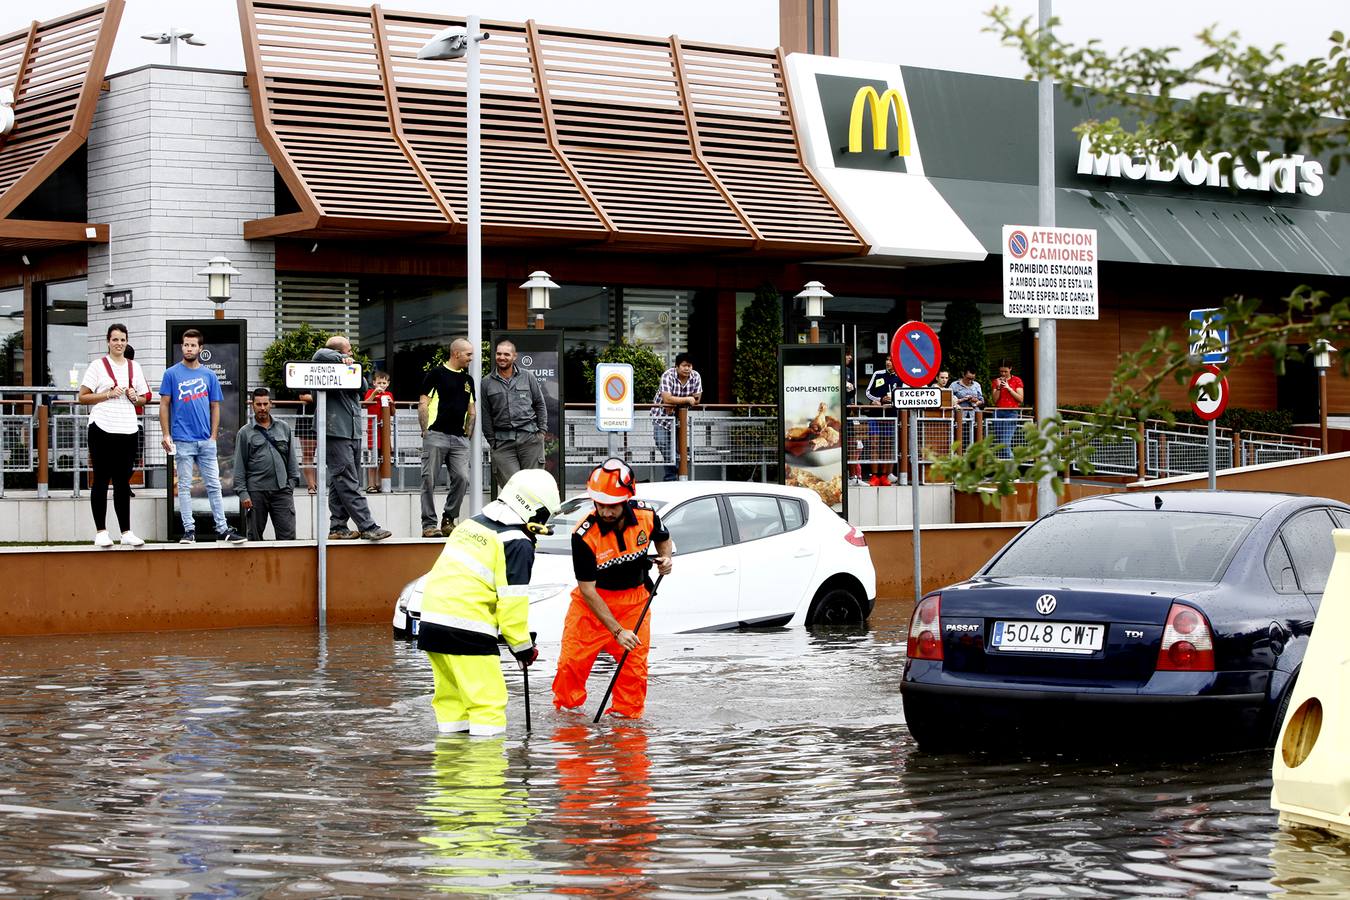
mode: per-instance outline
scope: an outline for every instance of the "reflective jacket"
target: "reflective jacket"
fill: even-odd
[[[460,523],[448,538],[442,552],[424,582],[418,646],[425,651],[461,655],[491,655],[497,653],[497,636],[500,632],[514,653],[533,646],[528,627],[528,587],[534,559],[534,540],[521,525],[505,525],[479,514]]]
[[[642,500],[629,500],[620,525],[612,530],[603,529],[595,512],[584,518],[574,529],[572,541],[574,573],[578,581],[594,581],[598,590],[628,590],[645,584],[650,566],[647,556],[651,543],[667,540],[669,536],[655,511]]]

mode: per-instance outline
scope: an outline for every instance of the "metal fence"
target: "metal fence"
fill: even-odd
[[[674,427],[667,451],[664,428],[643,409],[634,418],[634,430],[610,435],[596,429],[591,405],[569,405],[564,440],[568,484],[582,483],[588,470],[614,452],[629,459],[645,480],[661,480],[667,466],[678,464],[678,439],[686,440],[691,478],[743,478],[772,480],[778,465],[778,419],[776,407],[704,407],[688,413],[685,433]],[[80,494],[88,485],[87,411],[69,396],[50,397],[50,390],[45,402],[48,413],[47,462],[54,487]],[[1006,420],[987,414],[961,424],[951,410],[925,411],[918,414],[922,481],[933,458],[945,456],[976,437],[989,436],[1015,447],[1025,442],[1022,425],[1033,418],[1030,409],[1018,409]],[[1143,470],[1146,477],[1198,474],[1209,468],[1206,427],[1150,421],[1143,429]],[[896,410],[880,407],[852,408],[844,444],[850,475],[864,466],[881,467],[900,463],[907,436],[901,430],[903,418]],[[33,400],[0,400],[0,497],[7,486],[30,485],[39,469],[39,420]],[[1316,438],[1257,432],[1238,434],[1219,428],[1216,451],[1219,466],[1252,465],[1311,457],[1321,452]],[[416,407],[406,404],[393,410],[390,447],[394,491],[420,490],[422,438]],[[1136,425],[1122,425],[1092,440],[1093,473],[1107,476],[1133,476],[1141,471]],[[157,409],[142,413],[141,445],[135,467],[148,487],[163,487],[166,457],[162,448]],[[313,484],[316,441],[314,413],[297,404],[277,403],[273,414],[293,428],[305,481]],[[363,480],[377,484],[382,438],[378,417],[367,416],[367,437],[362,443]],[[1066,430],[1087,427],[1082,413],[1064,412]],[[491,484],[489,449],[483,448],[483,484]]]
[[[1300,459],[1320,454],[1319,441],[1314,438],[1261,432],[1243,432],[1241,436],[1239,465],[1246,466]]]

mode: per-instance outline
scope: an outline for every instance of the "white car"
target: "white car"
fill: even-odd
[[[814,491],[802,488],[731,481],[688,481],[639,484],[638,497],[655,507],[675,542],[674,571],[661,584],[651,610],[652,632],[661,634],[823,624],[862,624],[871,614],[876,598],[876,574],[862,533],[828,508]],[[530,586],[530,627],[542,641],[559,640],[575,580],[571,560],[571,529],[592,510],[589,498],[579,497],[566,501],[551,522],[556,533],[540,538]],[[393,622],[396,636],[413,639],[420,619],[423,576],[405,586],[397,601]]]

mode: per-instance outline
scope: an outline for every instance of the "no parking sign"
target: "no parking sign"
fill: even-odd
[[[891,358],[897,375],[903,383],[912,388],[924,387],[933,382],[940,368],[942,355],[938,337],[931,327],[921,322],[912,320],[906,323],[895,332],[891,345]]]

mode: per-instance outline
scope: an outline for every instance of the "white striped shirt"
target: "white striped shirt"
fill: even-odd
[[[89,421],[105,432],[116,434],[135,434],[139,427],[139,412],[126,395],[95,403],[90,407]],[[128,368],[132,371],[131,394],[143,396],[149,392],[142,369],[133,361],[124,360],[119,364],[108,358],[108,364],[116,378],[116,386],[128,386]],[[80,385],[95,393],[103,393],[114,388],[114,381],[104,363],[105,358],[101,357],[91,362]]]

